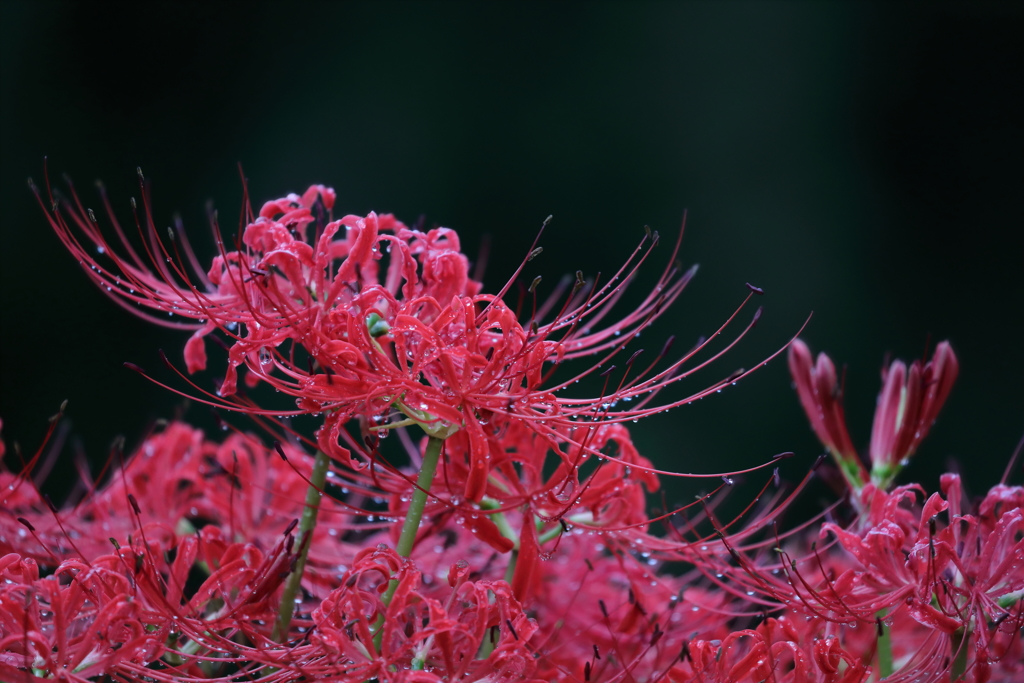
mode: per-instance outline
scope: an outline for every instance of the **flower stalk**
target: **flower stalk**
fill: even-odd
[[[878,628],[877,642],[878,681],[882,681],[891,676],[894,670],[891,636],[890,629],[884,624],[884,610],[877,615],[877,630]]]
[[[311,483],[306,492],[305,505],[300,521],[297,540],[298,548],[298,556],[294,570],[290,573],[286,582],[272,636],[274,642],[281,642],[287,638],[295,607],[296,597],[299,593],[313,533],[317,521],[322,493],[330,463],[328,456],[322,452],[317,452],[310,478]]]
[[[444,442],[443,438],[430,435],[417,481],[396,548],[397,553],[404,558],[408,558],[411,554],[418,531]],[[383,635],[384,617],[382,613],[374,626],[374,645],[379,651]],[[392,578],[386,591],[382,597],[382,601],[385,607],[389,606],[398,586],[398,580]]]

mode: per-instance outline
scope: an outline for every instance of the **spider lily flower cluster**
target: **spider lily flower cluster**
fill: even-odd
[[[32,476],[46,445],[12,471],[0,471],[0,676],[3,680],[469,682],[558,681],[643,682],[943,680],[1008,681],[1020,676],[1024,540],[1024,488],[1000,485],[975,508],[967,508],[953,475],[929,498],[914,484],[889,490],[902,461],[915,451],[952,388],[958,361],[945,343],[928,365],[894,363],[884,374],[868,474],[846,431],[834,366],[796,339],[788,345],[793,379],[815,431],[840,463],[854,503],[784,532],[779,517],[813,473],[788,490],[775,469],[756,500],[734,520],[721,520],[716,506],[736,473],[710,473],[718,486],[688,506],[649,513],[647,501],[664,476],[696,476],[658,470],[631,442],[630,423],[703,397],[750,373],[740,370],[683,397],[662,393],[719,358],[750,330],[760,314],[715,352],[710,348],[758,291],[755,287],[722,327],[683,356],[635,351],[636,337],[678,297],[694,273],[674,266],[679,242],[650,292],[624,317],[611,313],[660,239],[650,231],[612,278],[563,280],[548,299],[537,300],[539,278],[522,288],[526,305],[512,308],[506,298],[524,267],[495,295],[483,293],[454,230],[408,227],[389,215],[333,217],[336,193],[320,185],[243,212],[237,238],[226,243],[214,213],[210,215],[218,255],[204,269],[181,227],[157,231],[146,185],[132,203],[139,240],[129,240],[100,187],[109,228],[77,199],[36,192],[58,237],[111,300],[156,323],[192,331],[170,389],[256,422],[263,435],[221,421],[228,436],[217,442],[183,421],[160,424],[129,454],[117,443],[104,471],[94,475],[83,463],[77,487],[60,507],[38,492]],[[224,378],[208,390],[189,376],[207,367],[210,339],[226,350]],[[293,401],[285,408],[256,404],[247,389],[267,384]],[[409,463],[398,464],[382,439],[394,431]],[[313,415],[318,426],[307,434],[287,417]],[[602,388],[589,396],[573,396],[578,381]]]

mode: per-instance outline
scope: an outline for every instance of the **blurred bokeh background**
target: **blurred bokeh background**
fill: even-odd
[[[99,461],[116,435],[137,439],[148,423],[182,410],[181,400],[121,367],[123,360],[158,369],[158,347],[179,358],[185,335],[152,328],[110,303],[82,274],[45,223],[24,179],[42,175],[45,154],[55,183],[67,172],[89,205],[98,206],[92,180],[102,177],[124,217],[140,165],[151,180],[158,224],[180,212],[194,244],[207,255],[204,203],[212,199],[223,215],[237,215],[241,192],[235,163],[243,163],[256,203],[320,182],[336,187],[342,212],[386,212],[456,228],[473,256],[487,233],[492,243],[485,284],[494,292],[515,269],[547,214],[555,217],[528,272],[553,284],[563,272],[610,272],[642,236],[644,224],[672,237],[690,211],[681,260],[703,266],[679,304],[641,340],[654,352],[671,333],[682,351],[725,319],[754,283],[766,290],[762,323],[725,361],[687,386],[691,389],[754,363],[783,345],[814,311],[803,338],[847,367],[847,415],[855,443],[866,449],[884,355],[915,359],[948,337],[961,358],[963,372],[946,409],[906,475],[933,487],[944,468],[960,467],[974,493],[998,480],[1024,428],[1021,351],[1024,328],[1024,129],[1024,5],[1019,3],[717,2],[504,4],[336,3],[5,3],[0,3],[0,410],[4,439],[34,449],[61,401],[68,398],[73,440]],[[714,472],[761,462],[780,450],[797,452],[783,473],[797,480],[821,451],[802,414],[782,358],[727,392],[635,426],[642,453],[669,470]],[[666,240],[634,292],[653,282],[669,252]],[[185,417],[209,426],[209,413],[193,405]],[[54,486],[73,475],[64,459]]]

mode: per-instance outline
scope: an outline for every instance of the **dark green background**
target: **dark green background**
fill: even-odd
[[[127,210],[138,164],[152,180],[158,223],[180,210],[194,242],[208,253],[202,206],[212,198],[225,215],[236,215],[240,192],[235,163],[242,161],[258,202],[320,182],[335,186],[343,212],[392,211],[411,223],[419,216],[459,230],[471,255],[487,232],[494,240],[486,281],[492,292],[511,274],[545,215],[556,216],[528,275],[610,271],[649,226],[673,235],[685,208],[691,212],[682,259],[703,264],[697,279],[668,317],[642,340],[654,351],[673,332],[682,351],[725,318],[753,282],[766,290],[764,319],[753,335],[703,383],[774,351],[815,311],[804,338],[849,367],[847,409],[854,442],[866,448],[883,354],[918,358],[929,342],[950,338],[963,363],[961,380],[909,473],[931,485],[952,459],[961,464],[975,493],[997,480],[1024,428],[1021,357],[1024,241],[1022,237],[1024,22],[1021,3],[734,3],[438,4],[19,3],[1,2],[0,339],[0,411],[6,441],[36,446],[49,416],[66,397],[74,433],[95,460],[117,433],[136,439],[150,419],[171,415],[180,401],[120,367],[126,359],[156,369],[158,346],[179,358],[185,336],[151,328],[108,302],[65,255],[24,185],[48,154],[53,179],[68,171],[93,206],[92,180],[103,177],[119,210]],[[798,406],[783,360],[721,395],[636,426],[641,450],[670,470],[716,471],[745,466],[787,449],[797,452],[786,473],[797,479],[820,451]],[[207,412],[193,408],[188,417],[209,425]]]

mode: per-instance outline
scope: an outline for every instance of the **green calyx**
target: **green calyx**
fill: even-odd
[[[366,320],[368,330],[371,336],[375,338],[385,335],[390,331],[390,327],[386,321],[381,316],[376,313],[371,313]]]

